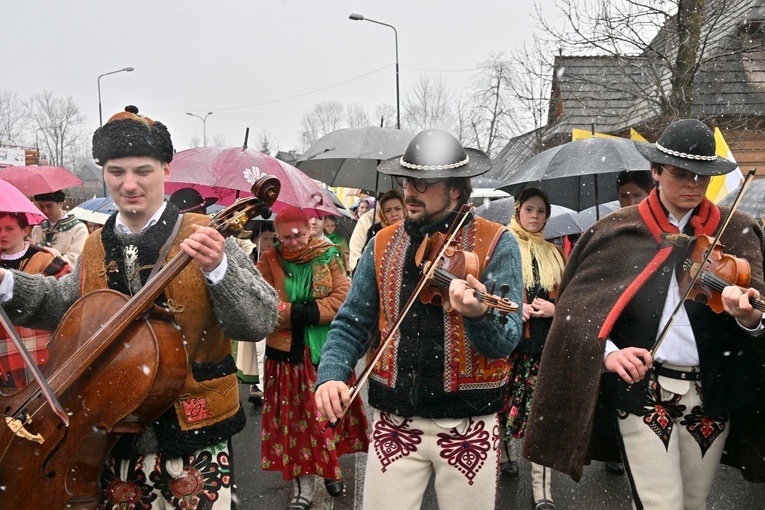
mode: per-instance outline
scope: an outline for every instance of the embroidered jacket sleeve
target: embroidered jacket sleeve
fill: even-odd
[[[215,284],[208,284],[208,289],[217,320],[227,337],[245,341],[260,341],[275,328],[278,302],[276,291],[266,281],[261,274],[232,238],[227,238],[225,248],[225,254],[228,259],[227,270],[221,281]]]
[[[83,250],[85,242],[89,235],[89,231],[84,223],[80,223],[71,228],[71,236],[68,241],[67,245],[57,249],[62,253],[62,257],[70,266],[74,266]]]
[[[498,319],[487,316],[479,320],[464,320],[465,331],[471,339],[476,350],[488,357],[494,359],[505,357],[511,353],[519,341],[522,331],[522,318],[519,307],[518,313],[511,313],[507,315],[507,322],[503,325]],[[488,288],[495,282],[494,294],[498,293],[501,285],[508,285],[509,291],[507,298],[511,301],[520,305],[522,301],[522,290],[523,286],[520,253],[517,242],[509,232],[503,232],[491,257],[483,272],[482,281]]]
[[[347,297],[331,324],[318,369],[317,386],[329,380],[348,381],[358,360],[365,352],[370,332],[378,324],[379,304],[379,295],[376,278],[374,259],[374,238],[364,250],[357,265]]]

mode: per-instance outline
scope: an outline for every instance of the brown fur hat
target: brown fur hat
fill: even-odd
[[[133,105],[125,107],[125,111],[115,114],[101,127],[94,132],[92,153],[96,163],[102,166],[109,160],[122,157],[145,156],[154,158],[164,163],[170,163],[173,158],[174,151],[170,135],[166,127],[162,123],[138,114],[138,109]]]

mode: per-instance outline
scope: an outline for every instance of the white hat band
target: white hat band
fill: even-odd
[[[711,156],[697,155],[684,153],[672,150],[664,147],[657,142],[655,144],[656,148],[663,152],[667,154],[685,159],[697,160],[706,161],[713,161],[717,159],[716,155]]]
[[[451,164],[443,165],[416,165],[408,163],[404,160],[403,155],[400,159],[400,165],[404,167],[409,169],[422,170],[445,170],[457,168],[468,164],[469,160],[469,155],[466,155],[465,159],[459,162]]]

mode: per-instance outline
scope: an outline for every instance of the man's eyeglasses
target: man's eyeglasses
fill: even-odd
[[[280,240],[282,244],[286,244],[290,243],[294,241],[298,241],[307,235],[307,231],[302,233],[297,233],[293,235],[291,235],[279,236],[279,240]]]
[[[396,176],[395,178],[398,184],[404,189],[408,188],[411,183],[417,192],[421,193],[425,193],[430,185],[436,184],[445,181],[445,179],[426,179],[412,178],[400,176]]]
[[[670,172],[667,168],[662,165],[662,169],[676,181],[679,183],[684,184],[692,181],[696,181],[700,184],[705,184],[710,182],[712,176],[706,175],[702,175],[698,174],[688,171],[681,171],[676,173]]]

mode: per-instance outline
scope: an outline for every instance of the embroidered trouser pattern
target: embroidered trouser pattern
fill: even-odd
[[[494,508],[497,489],[500,432],[497,414],[460,419],[429,419],[418,417],[406,418],[374,410],[372,433],[373,450],[368,455],[365,476],[363,506],[364,510],[419,509],[431,474],[435,472],[435,485],[439,509],[443,510],[471,508]]]
[[[716,421],[703,414],[701,382],[671,380],[667,381],[677,393],[669,391],[661,386],[661,382],[653,374],[646,397],[645,412],[642,416],[618,412],[618,425],[621,436],[625,467],[628,471],[636,509],[703,510],[721,457],[729,430],[727,421]]]
[[[215,510],[230,509],[232,504],[232,475],[230,463],[228,440],[200,450],[185,458],[163,459],[161,454],[152,454],[140,455],[132,459],[117,461],[112,457],[108,458],[101,475],[102,499],[99,505],[99,510],[120,510],[127,509],[146,510],[150,509],[173,510]]]

